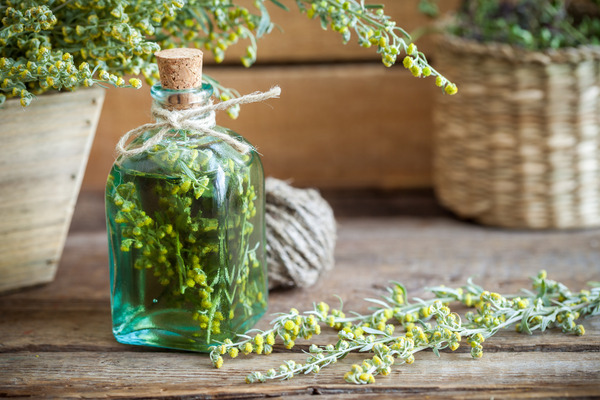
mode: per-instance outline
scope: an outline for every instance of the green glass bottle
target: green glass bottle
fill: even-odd
[[[113,332],[118,342],[197,351],[208,351],[210,346],[250,329],[266,311],[268,294],[266,266],[264,212],[264,178],[262,165],[257,153],[252,150],[244,155],[218,137],[182,129],[172,129],[159,142],[136,154],[123,154],[116,160],[108,178],[106,190],[106,210],[111,270],[111,297]],[[165,88],[163,84],[154,85],[151,92],[156,106],[179,109],[205,105],[213,93],[209,85],[187,88],[179,82],[176,89]],[[152,129],[132,141],[128,148],[140,148],[157,133]],[[213,130],[243,141],[240,136],[224,128],[213,126]],[[194,55],[184,52],[188,59]],[[189,75],[198,71],[184,71]]]

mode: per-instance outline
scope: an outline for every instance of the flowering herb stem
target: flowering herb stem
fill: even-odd
[[[272,352],[276,337],[280,337],[287,348],[292,348],[297,337],[308,339],[321,332],[320,324],[326,324],[338,331],[338,343],[323,346],[311,345],[304,365],[291,360],[286,361],[277,369],[271,369],[264,373],[257,371],[250,373],[246,378],[247,383],[264,382],[275,379],[289,379],[299,374],[318,373],[320,369],[337,362],[353,352],[374,354],[359,365],[355,364],[343,377],[348,383],[365,384],[374,382],[376,375],[389,375],[392,364],[413,363],[417,352],[430,349],[439,356],[439,351],[448,348],[453,351],[459,348],[463,338],[467,341],[473,359],[483,357],[483,342],[504,328],[515,326],[517,332],[531,333],[536,330],[542,331],[555,327],[562,328],[562,332],[582,336],[585,332],[584,326],[574,322],[584,316],[600,315],[600,283],[590,283],[591,289],[573,293],[561,283],[547,279],[545,271],[541,271],[533,280],[533,291],[523,291],[524,296],[505,296],[487,291],[469,281],[465,286],[455,289],[440,286],[426,289],[436,297],[428,300],[415,299],[414,304],[407,301],[405,288],[395,281],[382,299],[365,299],[379,306],[372,308],[372,314],[355,314],[349,318],[339,309],[331,309],[323,302],[314,305],[313,310],[300,314],[296,309],[280,314],[271,323],[271,329],[264,331],[254,330],[240,336],[241,340],[234,344],[230,339],[213,348],[210,356],[214,365],[219,368],[224,364],[223,355],[227,353],[235,358],[241,350],[246,355],[251,353],[268,354]],[[454,301],[476,310],[466,313],[464,323],[459,315],[451,311],[448,305]],[[404,329],[402,334],[394,334],[398,323]]]
[[[232,0],[109,0],[84,2],[67,0],[0,0],[0,105],[8,98],[17,97],[23,106],[29,105],[36,95],[52,90],[70,90],[78,87],[109,84],[119,87],[141,87],[142,82],[139,78],[124,79],[125,75],[142,75],[150,85],[158,81],[158,73],[153,54],[160,49],[186,46],[200,48],[212,53],[214,60],[219,63],[224,61],[228,48],[245,41],[246,49],[239,61],[248,68],[255,63],[257,56],[257,39],[271,32],[275,24],[271,21],[266,4],[268,0],[256,0],[250,8],[243,7]],[[364,47],[375,46],[385,66],[393,65],[401,53],[406,53],[411,62],[404,58],[404,64],[416,76],[436,76],[436,84],[449,94],[456,93],[456,86],[433,69],[413,44],[408,44],[409,35],[387,16],[380,5],[365,5],[363,1],[349,0],[296,0],[297,8],[311,18],[319,18],[324,29],[330,27],[341,34],[345,44],[351,39],[351,30],[356,33],[360,45]],[[216,94],[224,100],[239,95],[234,91],[211,79]],[[239,114],[239,106],[234,106],[227,112],[234,118]],[[288,10],[281,2],[270,0],[276,6]]]

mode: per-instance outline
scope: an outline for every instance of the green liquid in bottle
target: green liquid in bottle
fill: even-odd
[[[264,178],[260,161],[255,153],[241,155],[225,144],[208,137],[191,140],[182,135],[164,140],[151,151],[117,161],[109,176],[106,193],[106,208],[110,253],[113,332],[118,342],[206,352],[210,346],[250,329],[266,311],[267,301],[264,219]]]

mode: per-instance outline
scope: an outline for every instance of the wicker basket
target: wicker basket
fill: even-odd
[[[436,193],[441,203],[460,216],[488,225],[516,228],[578,228],[600,226],[600,47],[584,47],[548,52],[528,52],[500,44],[486,45],[448,36],[440,39],[436,66],[459,85],[459,94],[455,96],[436,96],[435,114],[436,130],[434,175]]]

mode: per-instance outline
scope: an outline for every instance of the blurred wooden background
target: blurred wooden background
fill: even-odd
[[[216,65],[207,53],[204,72],[244,94],[278,85],[283,89],[281,99],[244,106],[238,119],[233,122],[223,113],[216,122],[240,133],[257,147],[262,156],[266,174],[282,179],[290,179],[294,185],[333,189],[342,188],[421,188],[431,186],[431,149],[432,131],[431,104],[433,97],[442,95],[432,78],[416,79],[399,63],[391,68],[384,67],[374,49],[359,48],[355,37],[344,47],[339,34],[321,29],[319,22],[299,13],[293,0],[283,0],[290,9],[287,13],[273,6],[269,7],[272,20],[282,28],[259,40],[258,63],[246,70],[239,62],[239,56],[245,49],[245,43],[231,48],[224,63]],[[151,120],[149,86],[139,89],[108,89],[106,98],[83,184],[82,191],[103,191],[107,174],[114,159],[114,148],[120,136],[130,129]],[[418,0],[373,0],[368,3],[384,3],[386,13],[409,32],[429,22],[418,10]],[[435,67],[435,53],[431,38],[425,37],[417,43]],[[441,5],[447,10],[456,7],[458,0],[445,0]]]

